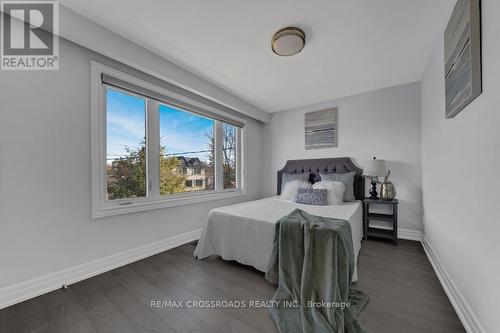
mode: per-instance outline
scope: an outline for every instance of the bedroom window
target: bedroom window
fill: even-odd
[[[107,200],[146,197],[146,144],[145,140],[146,136],[146,99],[132,94],[109,88],[105,90],[106,96],[107,123],[106,124],[107,135],[106,160],[107,182]]]
[[[160,104],[159,109],[160,141],[160,195],[166,195],[191,191],[210,191],[214,190],[214,186],[208,186],[204,187],[200,186],[193,188],[193,181],[203,173],[211,180],[210,184],[214,185],[215,171],[215,151],[214,146],[215,120],[191,113],[180,110],[164,104]],[[179,167],[186,171],[183,175],[178,173]],[[186,184],[186,188],[181,186],[184,179]]]
[[[244,194],[242,178],[242,137],[244,122],[226,114],[210,105],[206,105],[174,92],[92,61],[92,202],[94,218],[158,208],[187,204]]]
[[[237,187],[237,133],[238,129],[234,126],[229,124],[222,124],[223,142],[223,183],[224,189],[233,189]]]

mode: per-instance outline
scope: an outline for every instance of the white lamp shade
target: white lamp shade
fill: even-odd
[[[374,160],[370,160],[365,163],[364,168],[363,175],[371,177],[375,177],[384,176],[387,174],[387,170],[385,164],[385,160],[380,160],[376,159]]]

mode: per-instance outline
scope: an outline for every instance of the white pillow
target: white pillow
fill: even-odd
[[[281,193],[281,199],[294,201],[296,199],[298,188],[312,188],[312,186],[309,182],[302,180],[293,180],[286,183]]]
[[[312,189],[327,189],[327,205],[339,205],[343,203],[344,193],[346,189],[345,184],[339,181],[320,181],[313,184]]]

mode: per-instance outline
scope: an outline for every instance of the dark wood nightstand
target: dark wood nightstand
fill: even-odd
[[[398,241],[397,235],[398,213],[398,207],[399,201],[395,199],[387,201],[387,200],[365,198],[363,201],[364,206],[363,213],[363,235],[365,240],[369,237],[378,238],[382,238],[392,240],[396,246]],[[369,207],[373,205],[388,205],[392,206],[392,214],[371,213]],[[369,222],[373,220],[389,222],[392,223],[392,230],[385,229],[373,227],[371,227]]]

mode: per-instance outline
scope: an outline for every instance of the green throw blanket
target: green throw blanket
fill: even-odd
[[[351,282],[354,269],[354,255],[350,224],[344,220],[314,216],[297,209],[277,222],[276,231],[271,260],[266,279],[273,284],[279,284],[271,303],[275,305],[268,309],[280,333],[366,333],[356,318],[369,299],[363,292],[351,288]]]

